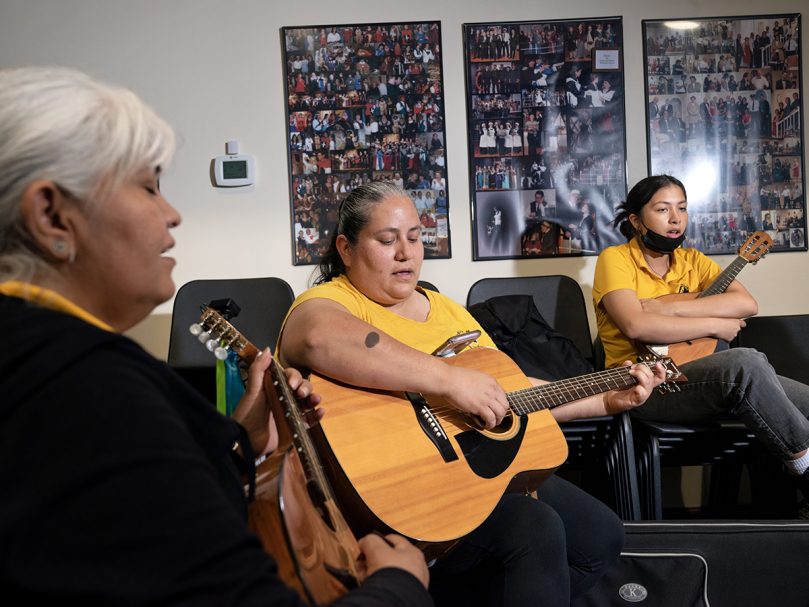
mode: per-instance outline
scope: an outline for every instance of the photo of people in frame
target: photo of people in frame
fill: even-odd
[[[774,241],[773,251],[806,250],[801,114],[802,110],[799,63],[800,51],[800,15],[776,15],[657,21],[644,21],[644,54],[649,166],[650,174],[669,173],[682,179],[688,191],[690,217],[686,243],[708,254],[733,254],[753,231],[766,231]]]
[[[626,196],[626,158],[623,72],[619,69],[597,69],[595,59],[597,50],[610,50],[620,54],[623,46],[621,18],[603,19],[464,24],[471,192],[473,197],[473,246],[474,260],[575,255],[596,255],[605,247],[620,242],[619,234],[610,224],[616,205]]]
[[[443,84],[440,22],[421,22],[331,25],[282,28],[286,86],[294,265],[318,264],[334,233],[340,201],[354,188],[369,181],[389,180],[411,193],[420,215],[426,259],[451,257]],[[507,61],[509,49],[515,45],[508,30],[481,35],[481,52]],[[518,107],[508,121],[510,130],[519,131],[522,117]],[[514,102],[509,99],[491,99],[493,107]]]

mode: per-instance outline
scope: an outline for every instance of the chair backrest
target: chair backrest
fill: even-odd
[[[483,278],[474,283],[469,290],[466,303],[467,307],[499,295],[526,294],[531,295],[539,312],[554,329],[572,340],[584,357],[592,363],[594,356],[584,295],[578,283],[570,277],[561,275]]]
[[[294,298],[293,290],[283,279],[272,277],[261,278],[195,280],[184,285],[178,290],[174,304],[169,343],[168,364],[184,377],[211,401],[215,401],[215,358],[189,331],[189,327],[199,319],[201,306],[213,300],[231,298],[240,308],[240,313],[230,322],[256,346],[274,348],[279,335],[283,320]]]
[[[422,288],[431,290],[437,292],[439,292],[439,290],[435,285],[428,281],[423,280],[419,280],[418,282],[418,286],[422,287]]]
[[[778,374],[809,384],[809,346],[806,339],[809,334],[809,314],[799,314],[797,315],[771,316],[759,316],[746,319],[746,325],[739,333],[733,345],[754,348],[765,354]]]

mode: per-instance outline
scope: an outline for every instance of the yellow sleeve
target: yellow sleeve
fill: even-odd
[[[614,290],[627,289],[637,291],[637,270],[628,253],[626,245],[610,247],[602,251],[597,259],[592,290],[593,294],[594,305],[598,307],[603,297]]]
[[[354,291],[344,288],[338,280],[332,280],[332,281],[320,284],[308,289],[296,298],[288,311],[287,316],[298,306],[307,301],[314,299],[327,299],[333,301],[342,305],[353,315],[359,318],[363,318],[363,311],[365,307],[361,299]]]

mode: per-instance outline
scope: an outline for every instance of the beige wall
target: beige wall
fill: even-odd
[[[316,24],[437,19],[442,23],[445,81],[448,173],[454,258],[425,262],[422,278],[435,283],[443,292],[462,302],[470,285],[483,276],[565,274],[577,278],[589,299],[595,258],[471,262],[471,246],[461,26],[464,22],[622,16],[624,21],[628,167],[630,185],[645,175],[646,167],[641,21],[648,18],[730,16],[802,11],[804,0],[776,0],[766,6],[746,0],[689,1],[677,3],[636,0],[592,0],[567,4],[521,0],[486,1],[420,0],[384,3],[312,0],[304,4],[274,0],[1,0],[0,5],[0,67],[53,64],[75,66],[97,77],[132,87],[178,130],[181,144],[174,163],[160,184],[185,219],[176,231],[177,285],[200,278],[274,275],[286,279],[297,294],[306,288],[311,268],[291,266],[287,167],[280,27]],[[760,314],[809,313],[809,282],[804,277],[809,261],[808,252],[771,255],[759,266],[744,272],[743,280],[760,302]],[[209,184],[210,158],[224,153],[224,141],[238,138],[243,152],[255,155],[259,175],[255,186],[236,190],[216,189]],[[157,355],[165,358],[172,302],[168,302],[130,333]],[[724,266],[732,258],[716,258]]]

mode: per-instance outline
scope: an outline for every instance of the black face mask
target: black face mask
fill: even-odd
[[[641,222],[646,231],[643,235],[638,232],[640,240],[648,249],[660,253],[671,253],[682,244],[685,239],[685,234],[682,234],[676,238],[670,238],[656,233],[651,230]]]

